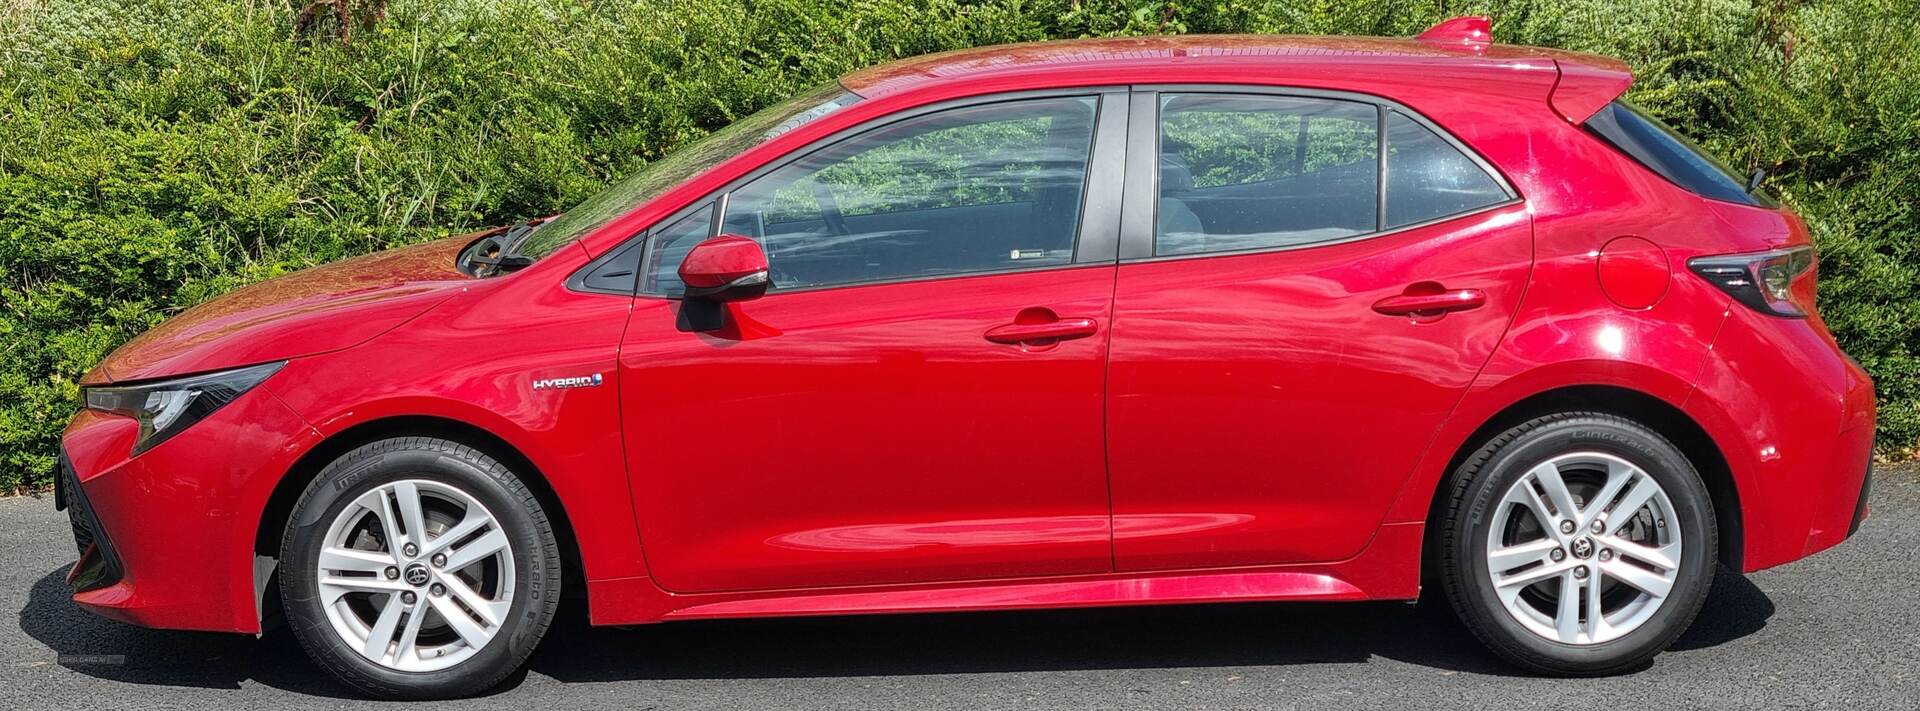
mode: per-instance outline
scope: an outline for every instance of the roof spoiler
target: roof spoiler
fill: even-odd
[[[1579,126],[1624,93],[1634,80],[1630,68],[1621,60],[1582,53],[1543,49],[1534,50],[1555,63],[1558,77],[1549,97],[1550,108],[1571,123]],[[1419,42],[1441,48],[1485,55],[1493,45],[1490,16],[1479,15],[1455,17],[1436,24],[1416,37]]]
[[[1625,63],[1614,59],[1575,54],[1553,57],[1560,75],[1549,97],[1550,106],[1571,124],[1580,125],[1623,94],[1633,81],[1631,70]]]

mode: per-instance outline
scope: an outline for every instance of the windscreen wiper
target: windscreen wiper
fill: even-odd
[[[518,245],[537,227],[526,221],[521,221],[499,234],[482,239],[473,246],[466,259],[469,272],[478,277],[489,277],[517,270],[531,265],[535,260],[517,253]]]

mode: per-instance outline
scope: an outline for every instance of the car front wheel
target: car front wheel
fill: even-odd
[[[559,599],[560,559],[554,535],[539,502],[508,467],[478,450],[440,438],[406,437],[373,442],[345,454],[325,468],[308,487],[293,512],[284,535],[279,575],[288,621],[308,654],[337,678],[364,692],[385,698],[444,698],[474,694],[495,686],[522,665],[550,624]]]
[[[1586,676],[1620,673],[1643,664],[1671,644],[1692,623],[1710,587],[1717,553],[1716,527],[1710,495],[1688,458],[1666,439],[1638,422],[1603,413],[1561,413],[1531,420],[1498,435],[1467,459],[1456,474],[1439,548],[1443,589],[1466,624],[1492,651],[1523,668],[1550,674]]]

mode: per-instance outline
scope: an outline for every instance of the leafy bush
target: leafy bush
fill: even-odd
[[[384,18],[349,37],[294,35],[295,14],[308,3],[283,0],[11,0],[0,4],[0,385],[0,487],[43,485],[62,424],[77,407],[76,379],[117,344],[175,312],[240,285],[350,255],[559,211],[693,138],[839,74],[889,59],[958,47],[1061,37],[1168,32],[1274,32],[1409,35],[1450,14],[1491,13],[1499,40],[1599,52],[1627,59],[1640,75],[1633,98],[1738,164],[1768,168],[1775,190],[1807,218],[1823,250],[1823,311],[1842,343],[1877,377],[1882,399],[1880,445],[1888,455],[1907,454],[1920,435],[1920,219],[1911,197],[1920,177],[1920,69],[1914,33],[1920,14],[1912,0],[1161,0],[393,0]]]

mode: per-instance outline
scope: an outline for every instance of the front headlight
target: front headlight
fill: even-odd
[[[204,418],[265,380],[284,365],[284,361],[174,379],[133,385],[83,388],[88,409],[135,418],[139,423],[139,434],[131,454],[144,452]]]

